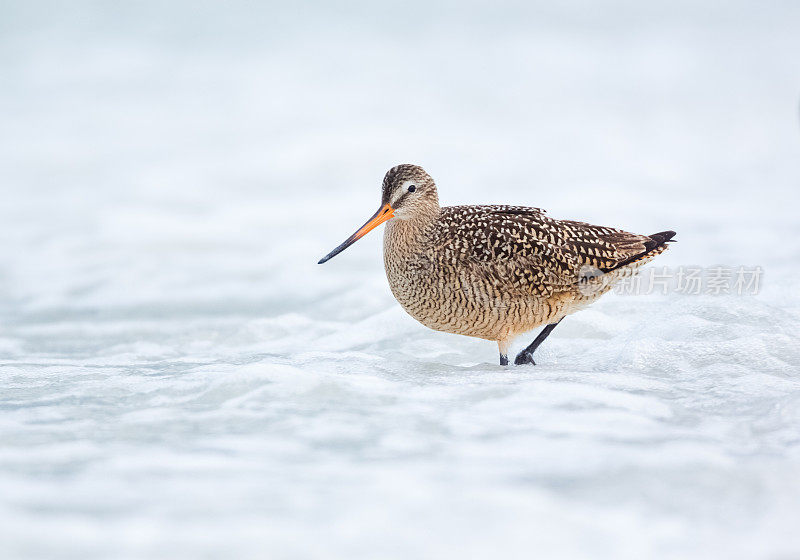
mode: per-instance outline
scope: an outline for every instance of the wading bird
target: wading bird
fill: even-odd
[[[387,222],[384,235],[384,266],[392,293],[406,311],[425,326],[436,330],[497,341],[501,365],[508,365],[507,351],[513,338],[542,325],[546,325],[533,342],[516,356],[515,364],[534,364],[533,353],[564,317],[586,306],[611,289],[620,278],[631,275],[635,270],[666,249],[675,232],[666,231],[646,236],[576,221],[552,219],[539,208],[497,205],[477,205],[440,207],[435,181],[418,165],[402,164],[389,170],[383,179],[381,207],[361,228],[318,262],[325,263],[382,223]]]

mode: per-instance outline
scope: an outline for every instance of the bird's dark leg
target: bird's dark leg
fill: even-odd
[[[518,354],[515,359],[515,365],[530,364],[535,365],[533,358],[533,353],[559,323],[560,323],[561,319],[557,322],[546,325],[532,343]]]
[[[508,363],[508,359],[507,355],[501,354],[500,355],[500,365],[503,366],[507,366],[509,362]]]

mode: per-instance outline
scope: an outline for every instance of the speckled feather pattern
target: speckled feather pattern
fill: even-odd
[[[587,305],[611,289],[616,282],[667,248],[665,243],[647,250],[654,243],[650,237],[575,221],[554,219],[538,208],[499,205],[439,207],[434,182],[418,166],[399,166],[390,170],[384,182],[383,197],[386,201],[394,185],[411,178],[421,184],[420,203],[402,219],[388,221],[384,237],[384,259],[387,276],[393,294],[408,313],[425,325],[433,329],[503,342],[543,324],[551,323]],[[600,271],[610,271],[592,279]]]

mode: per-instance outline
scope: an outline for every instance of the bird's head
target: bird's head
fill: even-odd
[[[435,183],[431,176],[420,166],[409,164],[401,164],[390,169],[383,178],[381,207],[388,204],[391,208],[395,217],[399,219],[411,219],[434,205],[438,211],[438,195]]]
[[[318,264],[323,264],[344,250],[377,226],[391,219],[409,220],[439,212],[438,196],[435,182],[422,167],[410,164],[401,164],[390,169],[383,178],[381,204],[378,210],[367,222],[345,241],[327,255],[320,260]]]

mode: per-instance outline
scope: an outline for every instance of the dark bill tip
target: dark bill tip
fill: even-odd
[[[346,240],[325,256],[318,261],[318,264],[323,264],[346,249],[348,247],[354,243],[360,237],[359,232],[357,232]]]

